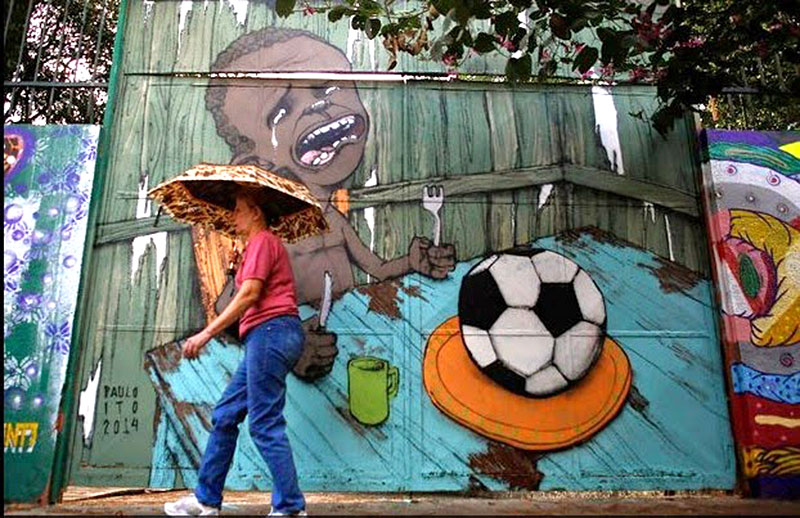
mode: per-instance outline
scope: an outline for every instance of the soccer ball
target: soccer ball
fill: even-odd
[[[524,249],[490,256],[473,267],[462,280],[459,296],[458,314],[463,341],[472,360],[485,374],[504,387],[518,394],[533,397],[549,396],[565,389],[582,378],[589,370],[600,354],[605,336],[606,314],[603,296],[589,275],[573,261],[553,251],[537,249]]]

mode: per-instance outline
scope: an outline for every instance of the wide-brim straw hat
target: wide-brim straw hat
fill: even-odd
[[[233,221],[236,193],[244,189],[252,193],[269,218],[276,220],[269,229],[284,241],[290,243],[327,231],[328,225],[320,205],[305,186],[295,181],[287,179],[255,165],[219,165],[202,163],[185,171],[177,177],[159,184],[148,192],[148,196],[156,200],[169,215],[177,220],[206,227],[233,238],[237,237]]]

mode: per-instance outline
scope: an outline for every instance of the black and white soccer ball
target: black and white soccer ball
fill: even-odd
[[[530,397],[545,397],[564,390],[579,380],[589,371],[601,352],[606,330],[606,310],[602,294],[588,273],[567,257],[552,251],[539,249],[524,249],[490,256],[473,267],[463,279],[460,290],[458,312],[463,341],[473,362],[494,381],[513,392]]]

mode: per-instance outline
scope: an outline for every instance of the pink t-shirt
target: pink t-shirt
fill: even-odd
[[[239,330],[240,337],[244,338],[249,330],[272,318],[287,315],[298,315],[296,294],[294,280],[288,254],[280,239],[266,229],[252,237],[243,252],[241,265],[236,276],[236,288],[240,289],[243,282],[249,279],[258,279],[264,282],[261,295],[257,301],[245,311],[240,319]]]

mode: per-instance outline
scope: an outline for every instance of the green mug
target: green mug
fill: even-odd
[[[399,381],[399,370],[395,367],[391,367],[387,361],[374,357],[358,357],[351,359],[348,363],[348,387],[349,409],[352,416],[359,422],[366,425],[375,425],[380,424],[388,418],[390,409],[389,405],[391,398],[395,397],[398,391]]]

